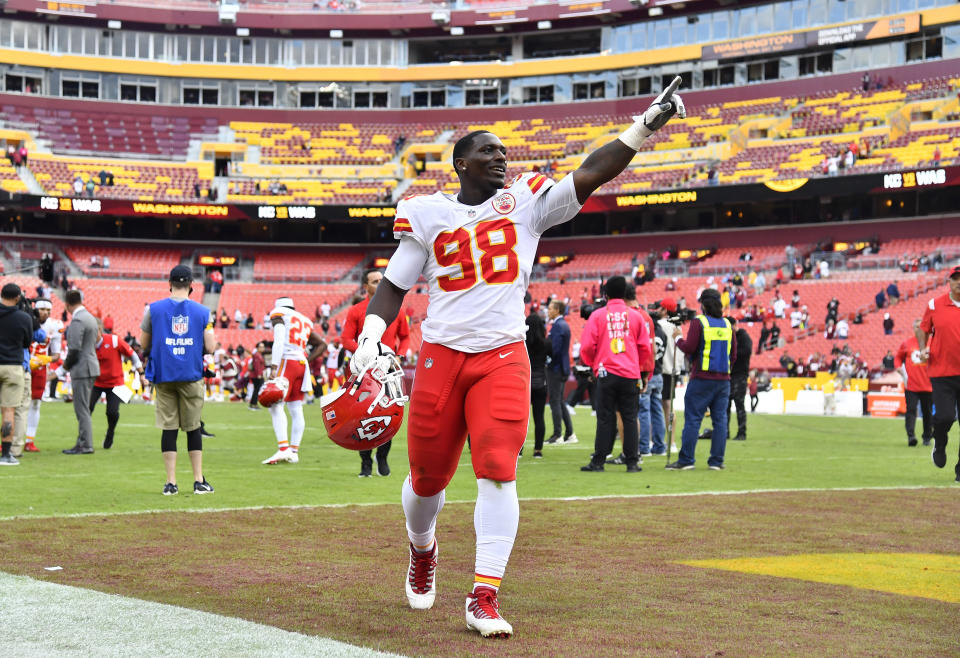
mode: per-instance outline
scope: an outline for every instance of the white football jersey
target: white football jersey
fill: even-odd
[[[307,355],[307,345],[314,326],[313,321],[297,311],[286,307],[275,307],[270,313],[270,318],[280,317],[286,330],[284,344],[281,357],[288,360],[306,361]]]
[[[63,333],[63,323],[59,320],[49,316],[41,326],[47,337],[44,343],[33,342],[31,346],[31,355],[49,355],[54,359],[58,358],[60,353]]]
[[[437,193],[404,199],[397,206],[394,234],[402,243],[388,265],[384,276],[400,288],[411,289],[421,273],[429,283],[429,298],[426,318],[422,325],[422,334],[425,341],[473,354],[525,339],[524,299],[540,236],[548,228],[573,218],[580,211],[571,174],[558,183],[541,174],[529,172],[521,175],[482,204],[471,206],[460,203],[455,195]]]

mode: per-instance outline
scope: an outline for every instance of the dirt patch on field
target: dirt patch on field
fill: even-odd
[[[500,597],[504,616],[514,625],[516,636],[508,641],[486,641],[465,630],[462,602],[472,583],[474,548],[471,505],[448,505],[439,522],[440,561],[437,605],[430,611],[407,610],[402,585],[406,563],[406,539],[400,506],[243,511],[199,514],[177,513],[0,522],[3,570],[46,580],[215,612],[359,645],[411,655],[497,655],[538,656],[581,655],[956,655],[960,641],[954,604],[844,586],[686,566],[678,561],[819,553],[907,553],[960,554],[960,540],[952,514],[957,504],[956,490],[787,493],[561,502],[524,502],[521,506],[521,529]],[[44,572],[51,565],[63,566],[63,572]]]

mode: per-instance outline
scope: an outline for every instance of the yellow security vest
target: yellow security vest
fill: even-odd
[[[701,363],[701,370],[707,372],[713,372],[729,374],[732,367],[731,359],[733,335],[732,327],[726,318],[715,318],[698,314],[697,318],[702,325],[703,337],[703,349]]]

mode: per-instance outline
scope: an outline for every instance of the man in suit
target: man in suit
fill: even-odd
[[[72,317],[65,334],[68,346],[68,353],[62,366],[71,374],[74,408],[78,423],[78,437],[74,447],[63,450],[64,455],[93,454],[91,413],[89,405],[95,381],[100,374],[100,368],[96,353],[96,345],[98,338],[98,328],[96,318],[83,307],[81,291],[71,290],[65,294],[65,307]]]
[[[574,433],[569,411],[565,403],[564,388],[570,374],[570,366],[569,353],[571,332],[565,319],[566,307],[562,301],[552,300],[548,307],[548,318],[552,324],[549,335],[550,341],[550,359],[547,369],[547,381],[549,400],[553,422],[553,434],[547,442],[551,444],[564,443],[577,443],[578,439]],[[565,432],[561,436],[561,428]]]

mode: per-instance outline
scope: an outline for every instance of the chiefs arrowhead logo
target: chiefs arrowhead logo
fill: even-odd
[[[358,440],[365,440],[370,441],[374,440],[387,430],[392,420],[391,416],[380,416],[365,419],[356,430]]]
[[[514,196],[509,193],[503,193],[493,199],[492,204],[493,208],[499,213],[505,215],[513,211],[516,206],[516,202]]]

